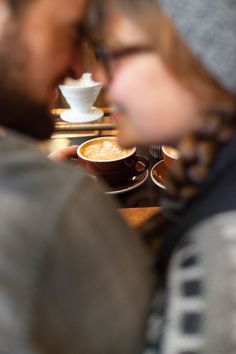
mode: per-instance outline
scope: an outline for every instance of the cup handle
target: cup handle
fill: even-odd
[[[135,176],[139,176],[140,175],[147,171],[149,167],[149,161],[147,157],[143,156],[136,155],[135,158],[134,166],[134,170]]]

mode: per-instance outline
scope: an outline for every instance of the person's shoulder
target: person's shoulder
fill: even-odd
[[[213,244],[226,244],[230,243],[234,241],[236,242],[236,210],[232,210],[230,211],[226,211],[212,216],[205,219],[197,224],[187,233],[187,237],[194,241],[196,244],[200,245],[205,248],[206,246],[211,245],[211,249]]]
[[[100,189],[94,181],[85,172],[79,165],[75,165],[69,162],[60,162],[51,160],[43,153],[39,149],[35,142],[28,138],[12,132],[0,141],[0,168],[1,194],[14,196],[23,201],[25,200],[29,205],[36,204],[48,213],[55,213],[69,204],[71,199],[76,198],[81,198],[90,191],[90,193],[99,194],[98,190]]]
[[[217,273],[218,275],[223,272],[226,268],[229,269],[229,267],[236,266],[236,210],[228,211],[216,214],[203,220],[195,225],[185,234],[176,251],[176,253],[182,260],[182,265],[196,265],[210,272]],[[217,268],[219,272],[215,272]],[[190,256],[194,254],[194,257]]]
[[[1,157],[0,161],[1,171],[5,171],[0,177],[6,176],[13,179],[15,177],[19,182],[22,176],[23,179],[29,177],[27,182],[36,183],[36,176],[38,176],[37,181],[41,186],[45,183],[49,183],[53,185],[63,184],[65,186],[67,183],[72,184],[74,179],[76,184],[79,180],[86,179],[86,174],[79,165],[77,166],[73,165],[68,161],[60,162],[49,159],[44,152],[40,149],[38,144],[33,140],[20,134],[13,132],[8,132],[5,138],[1,140],[0,144],[1,150]],[[10,173],[14,170],[14,174]]]
[[[165,344],[168,353],[171,352],[177,353],[179,351],[169,351],[172,345],[183,348],[188,346],[190,337],[192,342],[190,351],[213,354],[226,352],[231,354],[235,353],[235,347],[236,337],[235,333],[232,329],[236,317],[235,304],[236,298],[235,294],[236,274],[236,210],[227,212],[220,213],[204,220],[196,225],[188,231],[173,255],[168,274],[168,300],[169,306],[167,312],[169,324],[166,329]],[[170,345],[170,339],[174,337],[178,339]]]

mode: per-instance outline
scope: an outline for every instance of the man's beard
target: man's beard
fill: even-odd
[[[14,130],[18,132],[29,136],[38,140],[44,140],[48,139],[52,135],[54,128],[54,124],[52,115],[48,111],[47,107],[43,105],[37,103],[22,94],[22,95],[18,92],[14,92],[14,89],[8,92],[2,88],[0,94],[0,125],[3,127]]]
[[[52,116],[49,111],[47,105],[36,102],[25,89],[25,83],[31,78],[27,76],[26,64],[28,59],[30,61],[30,56],[21,39],[16,27],[9,28],[0,40],[0,125],[39,140],[44,140],[49,139],[54,129],[54,124]]]

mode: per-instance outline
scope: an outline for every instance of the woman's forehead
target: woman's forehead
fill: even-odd
[[[147,34],[143,28],[132,18],[127,15],[117,11],[113,13],[113,14],[108,20],[105,29],[105,36],[108,43],[119,43],[127,45],[134,44],[145,43],[148,38]]]

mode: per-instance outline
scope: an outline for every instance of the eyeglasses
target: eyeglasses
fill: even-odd
[[[146,45],[142,45],[126,46],[128,47],[109,49],[102,45],[96,45],[94,46],[95,54],[97,59],[103,66],[106,73],[108,77],[110,77],[111,71],[111,63],[118,60],[128,56],[131,56],[144,53],[150,53],[156,51],[150,46]]]

